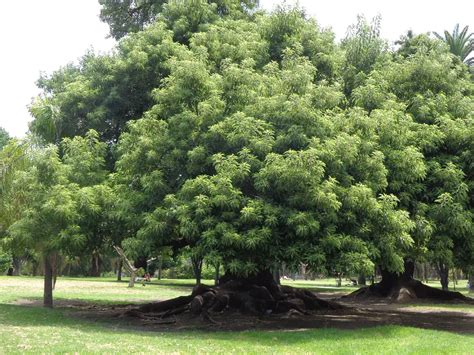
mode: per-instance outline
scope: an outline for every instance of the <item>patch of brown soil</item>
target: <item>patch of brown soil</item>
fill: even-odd
[[[400,308],[400,306],[387,303],[358,303],[344,302],[348,308],[336,310],[312,312],[308,315],[301,315],[300,313],[291,311],[285,314],[270,314],[258,317],[253,315],[246,315],[236,311],[217,314],[212,314],[212,322],[200,316],[187,312],[165,318],[155,318],[152,313],[140,318],[126,314],[137,306],[97,306],[90,308],[69,306],[69,314],[73,316],[112,324],[116,327],[131,328],[142,330],[159,331],[201,330],[214,331],[237,331],[262,329],[271,330],[289,330],[322,328],[355,329],[385,325],[396,325],[447,331],[468,334],[474,334],[474,314],[451,311],[432,311]]]

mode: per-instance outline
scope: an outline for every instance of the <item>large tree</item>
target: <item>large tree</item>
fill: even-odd
[[[408,39],[403,51],[391,53],[379,35],[377,21],[370,26],[361,18],[341,47],[335,44],[332,32],[321,28],[298,8],[279,8],[271,14],[245,11],[240,0],[218,2],[168,1],[147,27],[122,39],[115,54],[108,56],[87,55],[79,67],[69,67],[39,81],[45,92],[31,109],[35,116],[31,129],[49,141],[59,142],[63,136],[85,135],[89,127],[97,128],[101,139],[109,144],[110,162],[116,165],[110,180],[113,185],[113,216],[121,230],[124,250],[156,253],[167,247],[175,253],[190,252],[197,264],[205,257],[221,260],[225,274],[218,289],[197,288],[194,294],[167,304],[181,307],[191,302],[196,311],[237,306],[256,312],[294,308],[302,310],[320,306],[324,303],[303,292],[277,286],[270,272],[283,263],[292,269],[303,263],[315,271],[365,274],[377,264],[384,275],[381,283],[366,292],[379,295],[398,297],[403,287],[418,297],[461,297],[457,294],[435,292],[413,280],[413,261],[422,258],[468,269],[472,242],[472,178],[471,145],[473,90],[466,68],[449,54],[445,45],[422,36]],[[223,11],[217,3],[230,4],[235,11]]]

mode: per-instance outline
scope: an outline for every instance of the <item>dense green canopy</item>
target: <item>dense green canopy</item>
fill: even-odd
[[[270,14],[255,10],[255,1],[102,1],[102,18],[110,24],[113,37],[122,38],[114,52],[108,55],[86,54],[78,66],[68,66],[38,80],[43,92],[30,108],[35,118],[30,130],[50,143],[63,143],[57,148],[45,148],[33,164],[34,170],[24,175],[42,191],[10,231],[12,236],[38,238],[23,231],[40,228],[45,239],[52,238],[42,249],[68,239],[83,246],[119,235],[126,247],[151,254],[170,246],[177,252],[190,249],[195,256],[220,259],[228,272],[245,276],[284,263],[292,268],[303,262],[314,270],[348,273],[368,273],[376,264],[391,272],[403,272],[404,260],[424,260],[468,270],[474,265],[473,183],[474,169],[474,87],[466,65],[454,57],[442,41],[423,35],[405,37],[394,51],[379,36],[379,20],[370,24],[360,17],[339,46],[330,30],[322,29],[299,8],[280,7]],[[104,227],[112,217],[114,232]]]

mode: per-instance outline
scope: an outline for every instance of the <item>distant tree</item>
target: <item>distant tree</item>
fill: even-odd
[[[10,139],[8,132],[4,129],[5,128],[0,127],[0,150],[7,144]]]
[[[470,66],[474,64],[474,57],[469,57],[474,50],[474,33],[468,33],[469,29],[469,26],[465,26],[460,32],[459,29],[459,24],[456,24],[452,33],[444,30],[444,37],[434,31],[434,33],[437,38],[444,41],[449,47],[451,52],[452,53],[460,58],[465,63]]]

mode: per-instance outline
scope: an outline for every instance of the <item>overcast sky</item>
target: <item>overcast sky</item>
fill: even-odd
[[[12,136],[22,137],[27,130],[27,124],[31,119],[27,110],[27,106],[38,92],[34,84],[42,71],[49,73],[63,65],[76,60],[90,48],[100,51],[108,51],[113,47],[114,41],[106,38],[108,31],[107,26],[98,20],[99,6],[97,0],[19,0],[14,1],[2,1],[0,13],[0,105],[0,126],[5,128]],[[380,13],[382,17],[382,36],[390,41],[394,41],[411,28],[417,33],[432,31],[442,32],[445,28],[451,30],[455,24],[468,25],[474,32],[474,1],[470,0],[439,1],[421,0],[324,0],[300,0],[299,4],[305,8],[308,15],[315,16],[322,27],[332,27],[338,39],[343,38],[349,25],[355,22],[357,14],[364,14],[368,19]],[[281,1],[269,0],[261,0],[261,5],[267,9],[271,9]]]

